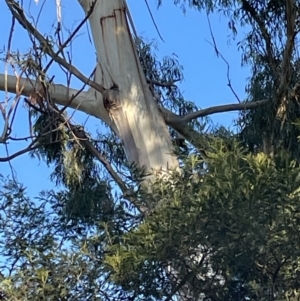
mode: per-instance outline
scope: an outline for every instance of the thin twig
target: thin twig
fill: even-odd
[[[57,63],[61,65],[83,82],[103,94],[106,90],[104,87],[89,79],[74,66],[70,64],[64,59],[55,53],[50,44],[48,40],[46,40],[42,34],[35,28],[32,25],[26,18],[22,9],[15,1],[9,0],[5,0],[12,14],[24,28],[34,36],[39,42],[43,50],[54,59]]]
[[[153,15],[147,0],[144,0],[146,4],[147,8],[153,23],[160,38],[163,42],[165,42],[161,35],[157,25],[156,23]]]
[[[64,43],[60,46],[58,51],[55,53],[55,57],[57,57],[72,40],[77,33],[86,22],[92,13],[95,5],[96,1],[94,1],[88,12],[85,17],[79,24],[75,29]],[[50,67],[54,60],[53,56],[43,71],[45,75],[47,71]]]
[[[147,80],[147,84],[148,83],[158,86],[163,87],[176,87],[175,82],[179,81],[180,80],[176,80],[169,82],[162,82],[154,80]]]
[[[276,62],[274,54],[273,46],[271,37],[265,25],[263,20],[260,17],[257,11],[251,5],[248,0],[242,0],[242,9],[251,16],[258,26],[266,45],[266,53],[269,60],[270,66],[274,74],[274,76],[278,83],[279,79],[279,75],[276,66]]]
[[[225,63],[227,66],[227,81],[228,81],[227,85],[230,89],[236,98],[239,103],[241,103],[241,101],[237,94],[233,88],[231,83],[230,74],[230,66],[228,62],[222,54],[218,49],[213,33],[210,20],[207,12],[207,19],[209,27],[210,34],[212,39],[213,43],[206,41],[211,45],[212,45],[216,53],[217,57],[221,57],[221,58]]]

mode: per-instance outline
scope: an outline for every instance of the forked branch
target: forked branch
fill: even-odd
[[[67,106],[72,109],[79,110],[83,112],[101,119],[103,121],[110,126],[115,133],[118,133],[115,125],[111,121],[106,110],[103,107],[102,103],[96,97],[93,89],[86,91],[81,91],[80,94],[78,89],[73,89],[69,87],[59,84],[48,84],[48,91],[51,98],[57,105]],[[19,90],[20,95],[27,96],[31,95],[32,92],[39,91],[41,88],[41,83],[31,79],[9,75],[0,74],[0,90],[7,92],[13,93],[17,93]],[[72,100],[70,103],[70,98]]]
[[[17,19],[21,26],[22,26],[39,41],[40,45],[44,51],[46,53],[56,62],[68,70],[72,74],[79,79],[84,83],[92,87],[101,93],[105,92],[106,90],[104,87],[98,84],[94,81],[88,78],[76,68],[76,67],[69,63],[63,58],[59,55],[61,48],[56,54],[52,47],[52,46],[49,42],[26,18],[22,8],[15,1],[9,0],[5,0],[13,16]]]
[[[218,113],[222,113],[234,111],[240,111],[254,109],[260,106],[264,105],[269,101],[267,100],[258,100],[260,101],[241,103],[230,104],[224,105],[214,106],[194,112],[185,115],[181,117],[181,122],[183,123],[187,123],[194,119],[201,117],[206,117],[204,116],[212,115]],[[179,121],[179,119],[176,120]]]

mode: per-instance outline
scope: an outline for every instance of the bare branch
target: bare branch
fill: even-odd
[[[32,146],[32,144],[30,144],[30,145],[23,149],[9,156],[5,157],[0,157],[0,162],[8,162],[26,153],[34,150],[38,148],[40,146]]]
[[[84,18],[75,29],[64,43],[60,46],[58,51],[55,53],[55,57],[57,57],[64,49],[72,40],[80,29],[86,22],[92,13],[95,5],[96,1],[94,1],[91,6],[89,11]],[[43,71],[44,71],[45,74],[49,68],[54,60],[53,56],[52,58]],[[61,7],[59,7],[59,14],[61,13],[60,11]],[[59,15],[58,18],[60,21]]]
[[[225,63],[227,67],[227,85],[236,98],[239,103],[241,103],[240,99],[234,89],[231,83],[230,74],[230,66],[228,62],[219,50],[216,43],[214,35],[212,29],[211,23],[209,17],[208,12],[206,13],[209,27],[210,34],[212,39],[212,43],[208,41],[208,43],[212,45],[214,49],[217,56],[218,57],[220,56],[221,58]]]
[[[210,115],[218,113],[221,113],[233,111],[240,111],[252,109],[256,108],[265,104],[269,101],[267,100],[261,100],[259,101],[242,103],[223,105],[215,106],[204,109],[194,112],[190,113],[186,115],[182,116],[182,122],[186,122],[186,123],[192,120],[200,117],[204,117]]]
[[[77,127],[69,123],[68,124],[69,126],[72,131],[79,140],[82,145],[93,155],[95,156],[95,158],[99,160],[108,172],[113,179],[119,186],[124,196],[130,200],[142,213],[147,211],[148,209],[138,204],[135,198],[130,198],[132,191],[128,189],[126,185],[116,172],[114,170],[110,163],[106,160],[105,156],[102,155],[95,147],[91,142],[86,135],[84,130]]]
[[[36,38],[39,42],[42,48],[46,53],[52,57],[52,59],[65,68],[76,77],[86,84],[92,87],[101,93],[105,92],[106,90],[104,87],[98,84],[94,81],[88,78],[83,74],[75,67],[71,64],[70,64],[64,59],[55,53],[50,44],[38,30],[27,20],[25,16],[22,8],[14,1],[10,0],[5,0],[12,14],[24,28]]]
[[[94,90],[92,89],[78,93],[79,90],[70,88],[60,84],[48,84],[48,90],[51,97],[56,104],[69,107],[73,109],[78,110],[101,119],[103,121],[110,126],[115,133],[119,133],[116,128],[110,119],[107,112],[104,108],[101,99],[97,99]],[[20,91],[23,96],[29,96],[35,91],[41,90],[41,84],[33,80],[20,77],[21,78],[16,78],[15,76],[0,74],[0,90],[5,90],[5,87],[7,87],[7,92],[16,93],[16,91]],[[69,101],[75,94],[76,96],[71,102]]]
[[[224,105],[210,107],[205,109],[201,110],[182,116],[180,116],[165,108],[161,107],[160,106],[160,110],[167,125],[174,129],[177,132],[185,139],[200,149],[205,147],[205,142],[200,134],[193,130],[188,124],[191,120],[201,117],[204,117],[212,114],[228,112],[233,111],[238,111],[254,109],[267,103],[269,100],[259,100],[261,101],[252,102],[240,103]]]
[[[4,121],[4,125],[2,133],[0,137],[0,143],[4,143],[6,142],[9,135],[10,128],[9,125],[9,116],[7,116],[6,109],[8,100],[7,96],[4,107],[0,102],[0,110]],[[8,41],[7,51],[6,60],[7,62],[10,57],[12,40],[13,33],[15,26],[15,18],[12,17],[12,23],[10,29]],[[5,92],[7,92],[7,87],[5,87]],[[6,67],[6,72],[7,72],[7,68]],[[6,66],[7,66],[7,64],[6,62]]]
[[[162,114],[167,125],[173,129],[183,138],[193,145],[199,150],[201,154],[204,159],[206,158],[206,153],[209,147],[209,142],[208,137],[204,134],[196,131],[187,123],[190,121],[199,117],[203,117],[217,113],[220,113],[232,111],[239,111],[253,109],[266,104],[269,100],[259,100],[261,101],[233,104],[223,105],[211,107],[188,114],[183,116],[179,116],[176,114],[165,108],[159,108]]]
[[[145,0],[146,5],[151,18],[153,23],[160,38],[163,42],[165,42],[164,39],[163,39],[161,34],[156,23],[154,19],[154,17],[151,10],[147,0]]]

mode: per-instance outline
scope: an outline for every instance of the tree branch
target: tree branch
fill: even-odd
[[[170,86],[176,87],[175,83],[180,80],[177,80],[169,82],[162,82],[154,80],[147,80],[148,83],[151,84],[162,87],[172,87]]]
[[[165,108],[161,107],[160,106],[160,110],[167,125],[172,128],[186,140],[205,153],[207,146],[207,137],[203,137],[203,135],[197,132],[190,126],[188,124],[191,120],[202,117],[218,113],[222,113],[232,111],[239,111],[253,109],[266,104],[269,100],[259,100],[261,101],[232,104],[211,107],[184,115],[185,116],[180,116]]]
[[[239,103],[241,103],[240,99],[234,89],[231,83],[230,74],[230,65],[223,55],[219,50],[217,46],[215,38],[213,32],[208,12],[206,14],[209,27],[210,34],[212,39],[212,43],[208,41],[208,43],[212,45],[214,49],[217,56],[217,57],[221,57],[221,58],[226,65],[227,67],[227,85],[236,98]]]
[[[6,157],[0,157],[0,162],[8,162],[26,153],[34,150],[38,148],[39,146],[40,145],[33,146],[34,143],[31,143],[30,145],[23,149],[19,151],[18,151],[11,155]]]
[[[86,148],[86,150],[90,152],[95,158],[99,160],[120,188],[124,196],[125,197],[129,199],[142,213],[146,212],[148,209],[144,207],[137,203],[135,199],[130,197],[131,194],[132,196],[132,190],[128,189],[126,185],[116,172],[114,170],[111,165],[106,159],[95,147],[91,142],[86,135],[84,130],[77,127],[69,123],[68,124],[68,125],[72,131],[79,140],[82,145]]]
[[[48,84],[48,91],[50,95],[52,100],[58,105],[67,106],[73,109],[78,110],[101,119],[103,121],[112,128],[113,131],[117,134],[118,132],[115,126],[110,119],[107,112],[104,108],[101,99],[97,99],[93,89],[87,91],[83,91],[79,92],[79,90],[70,88],[60,84]],[[12,93],[19,93],[24,96],[29,96],[35,91],[41,91],[41,84],[36,81],[29,79],[20,77],[18,78],[14,77],[16,76],[0,74],[0,90]],[[76,96],[70,103],[69,99],[76,95]]]
[[[286,12],[287,26],[286,24],[287,32],[287,38],[284,51],[282,66],[282,71],[280,84],[277,90],[278,98],[280,99],[283,95],[290,81],[290,67],[296,34],[295,29],[295,20],[294,1],[292,0],[286,0]]]
[[[39,41],[40,45],[44,51],[46,53],[55,61],[84,83],[92,87],[101,93],[105,92],[106,90],[104,87],[98,84],[94,81],[88,78],[78,70],[78,69],[54,52],[51,45],[47,39],[45,39],[43,35],[27,20],[21,7],[15,1],[5,0],[12,14],[25,29],[27,31],[35,37]]]
[[[186,123],[192,120],[200,117],[204,117],[210,115],[218,113],[221,113],[233,111],[240,111],[252,109],[256,108],[265,104],[269,101],[267,100],[261,100],[259,101],[242,103],[223,105],[215,106],[204,109],[194,112],[188,114],[183,116],[181,121]]]
[[[276,69],[276,62],[273,50],[272,41],[269,33],[263,21],[260,17],[255,9],[250,5],[249,1],[245,0],[242,0],[242,9],[244,9],[246,13],[250,13],[249,14],[256,23],[257,24],[259,28],[263,38],[266,44],[266,48],[267,54],[270,64],[270,66],[274,74],[274,76],[279,82],[279,75]]]

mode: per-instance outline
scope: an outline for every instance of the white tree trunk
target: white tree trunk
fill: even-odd
[[[98,104],[104,109],[102,105],[103,101],[107,103],[109,114],[118,132],[119,137],[123,144],[127,158],[131,163],[136,162],[140,167],[145,166],[149,171],[161,169],[174,168],[178,166],[178,162],[172,153],[172,145],[169,133],[164,120],[155,102],[147,84],[135,47],[130,31],[127,19],[127,6],[124,0],[98,0],[89,19],[90,24],[97,55],[97,66],[95,76],[95,81],[109,90],[114,84],[118,87],[109,91],[103,95],[99,92],[95,90],[95,94]],[[92,4],[93,0],[78,0],[87,14]]]
[[[176,168],[179,166],[177,158],[173,154],[173,147],[167,125],[149,88],[138,57],[127,19],[127,6],[124,0],[97,0],[92,14],[89,18],[92,33],[97,55],[97,63],[95,75],[95,82],[106,88],[106,92],[102,93],[91,87],[88,92],[81,91],[70,104],[69,99],[79,91],[60,85],[49,84],[49,92],[54,102],[63,106],[67,105],[71,108],[79,110],[103,120],[115,132],[122,142],[129,163],[135,163],[140,167],[146,167],[149,172]],[[22,95],[30,95],[32,91],[41,89],[40,84],[31,80],[0,74],[0,90],[4,90]],[[88,13],[92,4],[96,0],[78,0],[85,12]],[[175,115],[164,108],[164,113],[168,115],[168,120],[173,127],[177,120]],[[171,274],[177,274],[174,270]]]
[[[115,85],[118,87],[103,95],[99,92],[95,91],[96,98],[99,103],[104,103],[108,97],[108,105],[111,105],[109,113],[117,129],[129,162],[136,162],[140,167],[145,166],[148,171],[172,168],[178,167],[178,162],[172,151],[173,148],[167,126],[150,91],[138,57],[133,39],[131,35],[127,19],[127,6],[124,0],[98,0],[93,12],[89,19],[90,24],[97,55],[97,64],[95,77],[95,81],[106,89],[108,89]],[[94,0],[78,0],[87,14],[93,1]]]

